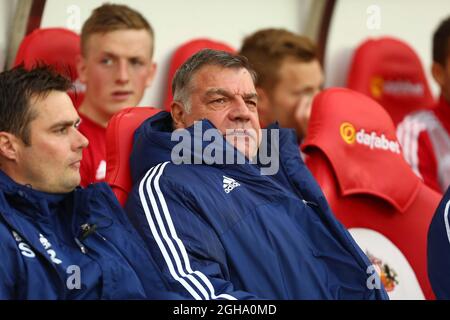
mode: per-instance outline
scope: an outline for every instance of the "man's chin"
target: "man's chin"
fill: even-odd
[[[138,100],[136,103],[136,99],[133,99],[132,98],[119,102],[115,101],[111,101],[107,109],[108,114],[112,116],[125,108],[134,107],[140,102]]]
[[[71,175],[71,176],[66,178],[64,182],[61,186],[61,189],[64,190],[62,193],[67,193],[73,191],[76,187],[80,185],[81,181],[81,177],[79,173],[77,174]]]
[[[256,156],[257,152],[257,150],[256,146],[253,146],[253,143],[247,144],[248,143],[244,143],[242,144],[238,144],[234,147],[248,159],[252,159]]]

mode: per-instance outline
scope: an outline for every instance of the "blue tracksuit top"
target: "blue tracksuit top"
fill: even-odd
[[[79,188],[68,194],[51,194],[37,191],[28,186],[17,184],[0,170],[0,299],[178,299],[169,287],[151,256],[115,198],[110,188],[105,183],[92,185],[85,189]],[[95,232],[88,234],[82,225],[96,226]]]
[[[281,129],[279,134],[280,142],[280,168],[276,175],[261,175],[259,164],[215,164],[205,158],[201,164],[175,164],[171,162],[171,152],[179,141],[171,141],[172,121],[170,114],[162,112],[145,121],[136,131],[130,166],[135,186],[130,194],[125,209],[132,222],[139,231],[166,278],[176,289],[178,293],[188,298],[201,299],[387,299],[386,293],[368,260],[346,230],[334,217],[319,187],[301,159],[293,130]],[[193,126],[188,129],[193,145],[201,146],[203,153],[211,146],[209,142],[201,141]],[[202,134],[208,129],[216,130],[208,120],[202,120]],[[192,147],[192,158],[198,160],[198,148]],[[213,140],[221,145],[225,140],[220,136],[221,140]],[[233,147],[225,142],[225,151]]]

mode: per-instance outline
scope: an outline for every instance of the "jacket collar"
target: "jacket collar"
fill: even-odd
[[[316,202],[326,210],[326,202],[320,189],[309,171],[300,156],[295,130],[280,128],[277,123],[271,125],[266,128],[266,145],[262,144],[261,147],[275,153],[264,159],[260,156],[253,163],[246,159],[232,146],[223,137],[209,120],[204,119],[196,126],[191,126],[184,131],[186,147],[190,151],[191,163],[201,163],[246,176],[252,176],[255,181],[261,181],[270,178],[285,186],[290,185],[298,191],[305,200]],[[138,182],[143,175],[152,167],[163,162],[172,161],[171,156],[172,151],[181,139],[172,141],[172,119],[169,112],[161,112],[148,119],[136,130],[134,143],[130,163],[131,170],[134,183]],[[215,162],[209,157],[211,148],[222,154],[224,161],[229,154],[233,160],[242,160],[239,162],[235,161],[220,164]],[[267,177],[262,174],[262,170],[267,168],[275,164],[275,172],[269,171],[264,173],[275,173]],[[210,135],[214,135],[218,139],[203,139],[207,134],[208,129]],[[269,165],[267,160],[272,161]]]
[[[146,120],[136,131],[130,165],[134,182],[138,181],[151,167],[163,162],[170,161],[174,163],[207,164],[215,167],[239,170],[243,170],[252,175],[259,175],[261,170],[270,166],[267,162],[276,156],[278,163],[282,163],[280,159],[279,144],[283,143],[283,154],[299,154],[294,131],[289,129],[280,129],[277,123],[268,127],[265,136],[268,140],[260,146],[266,151],[260,153],[256,159],[249,160],[233,146],[229,144],[216,127],[209,120],[204,119],[181,131],[173,131],[171,113],[161,112]],[[275,151],[274,155],[270,155],[270,150]]]
[[[0,188],[1,192],[0,203],[0,209],[3,215],[12,216],[13,212],[20,211],[21,213],[34,219],[38,219],[47,217],[56,212],[53,208],[66,199],[71,193],[61,194],[55,194],[34,190],[32,186],[19,184],[10,178],[7,174],[0,170]]]

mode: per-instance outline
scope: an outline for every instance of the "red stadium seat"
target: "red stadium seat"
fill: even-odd
[[[351,89],[362,93],[374,99],[387,110],[396,125],[401,121],[406,114],[419,109],[426,109],[431,107],[434,103],[426,77],[421,63],[419,58],[412,48],[404,42],[393,38],[386,37],[378,39],[370,39],[362,43],[357,49],[353,57],[348,77],[347,87]]]
[[[41,29],[37,29],[23,39],[19,47],[14,64],[16,66],[24,63],[24,68],[31,68],[36,65],[42,63],[52,65],[56,71],[72,80],[76,90],[69,93],[76,107],[80,105],[84,96],[84,90],[78,81],[78,74],[76,65],[77,61],[77,57],[80,53],[80,39],[79,35],[67,29],[61,28],[45,28]]]
[[[132,150],[134,133],[143,121],[161,111],[160,109],[148,107],[133,107],[124,109],[114,115],[108,124],[106,135],[107,153],[107,163],[106,176],[105,180],[111,187],[122,206],[124,205],[132,186],[132,181],[129,166],[129,159]]]
[[[306,155],[306,163],[317,180],[338,219],[348,228],[358,243],[381,273],[381,277],[391,299],[430,299],[434,297],[427,275],[427,256],[426,249],[428,228],[441,196],[423,184],[403,159],[393,123],[388,114],[381,106],[368,97],[348,89],[335,88],[324,91],[314,99],[307,137],[301,148]]]
[[[172,81],[175,74],[178,68],[188,59],[193,55],[199,51],[206,48],[225,51],[235,53],[235,49],[224,43],[213,40],[207,39],[195,39],[185,43],[176,49],[171,59],[168,78],[166,96],[165,100],[164,105],[167,111],[170,111],[170,105],[173,99],[172,92]]]

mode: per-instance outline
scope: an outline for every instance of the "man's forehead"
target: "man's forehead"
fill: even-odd
[[[256,91],[252,77],[248,70],[244,68],[228,68],[213,65],[209,66],[204,66],[194,74],[190,84],[194,90],[201,90],[204,94],[222,90],[231,92],[235,94],[251,94],[256,93]],[[226,74],[230,75],[229,78]]]
[[[242,90],[239,88],[233,88],[233,89],[218,87],[209,87],[211,88],[206,88],[204,91],[204,95],[207,96],[221,95],[228,96],[233,96],[238,95],[249,98],[257,98],[257,94],[255,90]]]
[[[51,125],[58,122],[65,121],[69,121],[76,122],[79,117],[71,100],[67,93],[63,92],[56,91],[52,91],[52,92],[37,96],[33,97],[30,101],[31,105],[30,104],[31,111],[35,114],[34,120],[47,125]]]
[[[90,35],[87,40],[87,48],[86,53],[95,52],[102,54],[108,54],[116,56],[138,56],[143,55],[148,56],[148,51],[152,52],[153,41],[149,32],[144,29],[134,30],[136,29],[122,29],[106,32],[97,32]]]
[[[300,61],[285,63],[278,71],[278,82],[293,86],[297,85],[310,86],[319,86],[323,84],[324,80],[324,75],[323,70],[320,64],[317,60],[315,60],[308,62],[298,62]]]

